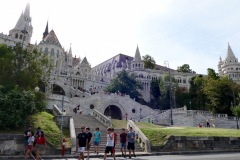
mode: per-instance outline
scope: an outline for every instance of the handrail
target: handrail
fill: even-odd
[[[134,132],[135,132],[136,136],[138,140],[138,143],[139,141],[141,147],[144,148],[145,153],[146,152],[151,152],[151,143],[150,141],[145,135],[132,120],[128,120],[127,127],[127,128],[132,127]]]
[[[93,109],[93,116],[99,121],[103,124],[108,127],[112,127],[112,124],[111,119],[110,119],[97,110],[95,109]]]

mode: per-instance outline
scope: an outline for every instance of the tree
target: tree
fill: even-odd
[[[182,66],[178,67],[177,71],[179,72],[190,73],[197,73],[194,71],[192,71],[192,68],[191,70],[189,64],[183,64]]]
[[[26,90],[32,89],[32,90],[37,86],[38,86],[40,81],[44,82],[46,86],[47,81],[50,76],[51,66],[47,57],[47,56],[39,52],[35,49],[31,51],[26,49],[22,49],[20,44],[17,44],[16,46],[12,48],[8,47],[5,45],[0,45],[0,79],[0,84],[6,86],[14,86],[18,85],[19,88]]]
[[[233,114],[237,119],[237,129],[239,129],[239,124],[240,110],[240,104],[236,105],[238,106],[231,106],[231,110]]]
[[[120,92],[120,93],[129,95],[131,98],[135,98],[137,101],[141,100],[141,95],[138,90],[143,88],[140,82],[136,80],[134,75],[133,74],[129,75],[125,70],[118,74],[116,78],[112,79],[111,83],[106,87],[105,91],[107,92],[116,93]]]
[[[161,92],[160,91],[160,79],[155,79],[151,81],[151,83],[150,92],[152,97],[150,101],[150,105],[152,108],[159,109],[160,101]]]
[[[5,45],[0,45],[0,95],[0,129],[9,129],[23,125],[26,121],[27,117],[30,115],[44,110],[46,105],[46,98],[44,93],[34,91],[35,87],[40,85],[42,83],[46,84],[50,76],[51,66],[47,57],[47,56],[36,50],[22,49],[20,44],[18,44],[14,47],[8,47]]]
[[[220,78],[217,73],[216,73],[214,69],[209,68],[207,69],[208,79],[212,79],[216,80]]]
[[[144,62],[144,66],[145,68],[154,69],[155,67],[156,62],[155,62],[154,58],[147,54],[148,55],[146,55],[142,57]]]

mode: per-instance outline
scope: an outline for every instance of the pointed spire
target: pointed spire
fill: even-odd
[[[48,31],[48,20],[47,23],[45,30],[43,34],[43,39],[47,36],[49,32]]]
[[[72,56],[72,52],[71,45],[70,43],[69,55],[70,56]]]
[[[233,60],[237,59],[236,58],[231,48],[229,42],[228,44],[228,49],[226,59]]]
[[[43,41],[48,43],[57,45],[61,46],[61,45],[54,31],[52,29],[47,36],[43,39]]]
[[[27,3],[24,13],[25,18],[26,17],[30,17],[30,5],[31,4]]]
[[[135,54],[134,61],[141,61],[141,57],[138,46],[137,44],[137,48]]]

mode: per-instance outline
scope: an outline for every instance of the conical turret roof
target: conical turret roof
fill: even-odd
[[[138,46],[137,45],[136,53],[135,51],[135,56],[133,61],[141,61],[141,57]]]
[[[14,28],[14,29],[22,31],[22,30],[26,30],[30,24],[29,23],[31,22],[30,13],[30,4],[28,3],[23,14],[22,12],[21,14]]]
[[[228,49],[226,59],[231,60],[235,60],[236,58],[231,48],[229,42],[228,44]]]

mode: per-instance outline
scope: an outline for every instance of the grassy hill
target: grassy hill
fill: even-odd
[[[53,115],[46,112],[40,112],[40,113],[33,115],[30,117],[29,117],[27,121],[29,121],[28,123],[32,125],[32,130],[34,131],[34,135],[35,134],[38,127],[41,127],[42,131],[44,131],[44,133],[46,137],[47,142],[49,143],[56,148],[60,148],[61,147],[60,134],[60,128],[53,120]],[[1,134],[24,134],[24,132],[26,129],[24,126],[23,127],[15,128],[10,131],[0,131]],[[66,148],[69,148],[70,146],[70,141],[71,143],[69,129],[63,128],[63,137],[65,137],[67,139],[67,143]]]

